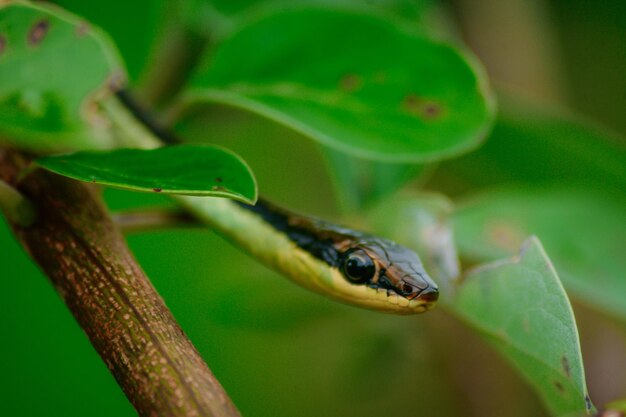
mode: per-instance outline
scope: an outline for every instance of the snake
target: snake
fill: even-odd
[[[394,314],[415,314],[431,310],[436,304],[439,294],[437,285],[427,273],[419,256],[412,250],[387,239],[330,223],[314,217],[290,211],[261,198],[253,206],[230,199],[189,196],[172,196],[188,211],[205,224],[265,265],[283,274],[300,286],[351,305]],[[126,90],[119,90],[116,95],[125,109],[143,129],[156,139],[152,142],[143,142],[142,147],[154,147],[180,140],[170,131],[157,124]]]

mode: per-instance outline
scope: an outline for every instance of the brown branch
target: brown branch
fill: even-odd
[[[28,228],[12,224],[13,229],[20,242],[50,279],[129,399],[141,416],[239,416],[238,412],[195,348],[183,332],[133,257],[98,196],[89,186],[39,170],[28,175],[17,187],[32,203],[37,213],[36,221]],[[27,165],[27,159],[14,152],[0,149],[0,178],[15,187],[17,174]]]

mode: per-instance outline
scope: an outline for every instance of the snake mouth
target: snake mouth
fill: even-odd
[[[424,289],[406,298],[413,300],[417,300],[421,301],[425,303],[434,303],[438,301],[439,296],[439,292],[437,287],[429,286]]]
[[[426,288],[411,296],[406,298],[408,302],[408,308],[414,312],[425,312],[433,309],[438,301],[439,296],[439,292],[437,287],[430,286]]]
[[[386,294],[388,303],[403,305],[424,311],[432,309],[438,300],[439,296],[439,292],[437,286],[432,283],[425,280],[420,273],[420,281],[413,280],[409,281],[410,276],[405,276],[398,285],[394,285],[388,275],[382,274],[375,284],[370,284],[369,288],[376,289],[381,297]]]
[[[424,307],[424,311],[432,310],[436,304],[439,298],[439,291],[437,287],[429,286],[420,292],[414,299],[416,301],[421,303]]]
[[[412,314],[424,312],[431,310],[435,307],[439,297],[439,292],[436,286],[428,285],[426,288],[420,289],[415,288],[411,293],[402,293],[394,288],[384,288],[380,286],[369,286],[367,287],[375,291],[375,299],[384,304],[389,304],[393,312],[401,314]]]

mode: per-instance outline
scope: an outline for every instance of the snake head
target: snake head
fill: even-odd
[[[376,291],[379,298],[387,297],[388,302],[406,307],[414,312],[419,311],[426,311],[434,307],[439,295],[437,284],[427,274],[419,257],[415,252],[405,247],[384,239],[376,238],[372,239],[363,239],[357,242],[342,253],[340,261],[340,265],[343,276],[352,284],[367,286],[371,289]]]

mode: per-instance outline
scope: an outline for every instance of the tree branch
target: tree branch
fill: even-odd
[[[132,256],[121,235],[114,225],[98,196],[90,187],[40,170],[30,174],[17,185],[17,175],[28,163],[27,159],[15,152],[0,149],[0,178],[14,187],[31,201],[37,213],[36,221],[28,228],[12,222],[11,226],[20,242],[50,279],[129,399],[141,416],[210,416],[229,417],[240,415],[195,348],[178,325],[164,303]]]

